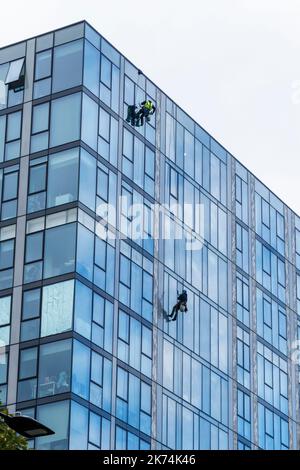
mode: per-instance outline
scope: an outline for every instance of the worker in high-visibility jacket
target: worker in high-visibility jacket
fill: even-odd
[[[151,100],[146,100],[142,102],[141,101],[141,106],[139,110],[136,114],[137,122],[137,126],[143,126],[145,118],[148,123],[151,120],[150,116],[154,114],[156,110],[156,108],[152,102]]]

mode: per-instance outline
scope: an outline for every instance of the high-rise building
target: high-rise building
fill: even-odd
[[[0,49],[0,401],[11,409],[35,417],[57,433],[30,442],[36,449],[291,449],[300,448],[299,382],[297,342],[300,328],[300,218],[87,23],[82,22]],[[126,121],[128,107],[147,99],[156,105],[156,113],[140,127]],[[179,312],[176,322],[167,317],[183,288],[188,292],[188,312]]]

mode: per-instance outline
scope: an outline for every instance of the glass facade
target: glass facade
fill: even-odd
[[[30,441],[30,446],[40,449],[300,449],[299,368],[295,355],[300,337],[300,218],[295,214],[145,76],[84,21],[0,50],[0,401],[11,409],[35,417],[56,431],[54,435]],[[140,128],[126,123],[127,106],[150,98],[158,109],[153,119]],[[179,313],[176,323],[166,318],[183,288],[188,291],[188,313]],[[170,232],[167,238],[155,208],[163,208]],[[132,224],[138,214],[127,211],[133,204],[143,215],[139,228]]]

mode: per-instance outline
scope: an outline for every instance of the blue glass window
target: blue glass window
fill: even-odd
[[[118,366],[117,373],[117,417],[134,427],[140,430],[146,434],[150,435],[151,431],[151,387],[147,384]]]
[[[43,397],[50,396],[70,391],[71,355],[71,340],[65,340],[52,343],[43,344],[39,348],[39,362],[38,359],[38,348],[23,349],[20,353],[19,380],[18,387],[18,400],[23,401],[35,399],[38,391],[38,396]],[[39,364],[39,373],[36,372]],[[37,384],[37,374],[38,376],[38,387]]]
[[[94,279],[94,283],[99,287],[112,295],[114,291],[114,270],[115,250],[113,245],[114,241],[113,239],[108,239],[108,243],[101,239],[96,236],[95,249]]]
[[[102,200],[102,201],[107,202],[108,202],[109,179],[109,173],[104,166],[102,170],[102,168],[98,170],[97,175],[97,193]]]
[[[107,86],[109,89],[111,86],[111,63],[103,54],[101,57],[101,82]]]
[[[22,110],[17,112],[8,114],[6,121],[6,135],[5,156],[6,161],[14,159],[20,157],[20,146],[21,130]]]
[[[14,240],[6,240],[8,241],[4,241],[0,242],[0,270],[6,269],[12,267],[14,263]]]
[[[6,116],[4,115],[3,115],[1,116],[0,117],[0,161],[1,163],[4,159],[5,141],[6,120]],[[0,106],[1,108],[1,104]]]
[[[237,273],[236,281],[237,289],[237,316],[238,320],[245,324],[245,325],[249,327],[250,316],[249,293],[249,284],[248,279]]]
[[[21,128],[21,118],[22,114],[21,111],[17,111],[19,112],[8,114],[7,117],[7,122],[6,137],[7,141],[11,141],[20,138]]]
[[[105,104],[113,109],[113,111],[118,112],[119,106],[119,91],[120,71],[118,67],[108,59],[105,55],[101,54],[100,75],[100,98]]]
[[[142,266],[130,261],[127,257],[121,255],[120,270],[120,276],[119,295],[120,301],[126,305],[130,306],[130,308],[138,313],[151,322],[152,316],[152,272],[151,274],[142,269]],[[133,282],[134,284],[134,289],[130,287]],[[125,244],[122,249],[125,251]],[[151,264],[150,268],[152,268]]]
[[[124,128],[123,137],[123,150],[122,169],[124,174],[151,195],[154,196],[154,188],[155,168],[154,170],[155,155],[153,151],[142,143],[142,141],[134,136]]]
[[[245,386],[246,388],[250,388],[250,338],[249,333],[242,329],[243,328],[238,327],[237,332],[237,378],[238,382]]]
[[[5,85],[6,78],[9,68],[9,63],[5,63],[0,65],[0,80],[1,84],[0,91],[0,110],[5,109],[7,106],[7,104],[8,86]],[[1,131],[0,133],[0,143],[1,141]],[[0,158],[1,156],[1,151],[0,153]],[[1,157],[0,160],[1,162]]]
[[[50,396],[67,392],[70,390],[71,364],[71,340],[65,340],[63,341],[58,341],[54,343],[48,343],[40,346],[39,365],[38,396],[41,397]]]
[[[279,356],[277,355],[265,346],[258,342],[257,370],[258,384],[258,395],[266,401],[286,415],[288,415],[288,403],[287,386],[288,382],[287,369],[287,362],[282,359],[279,360]]]
[[[17,198],[18,177],[18,172],[14,172],[10,173],[5,173],[3,177],[3,186],[2,201],[9,201],[13,199]]]
[[[42,260],[43,256],[43,232],[38,232],[33,234],[27,235],[26,240],[26,245],[25,262],[28,263],[35,261]]]
[[[46,165],[36,165],[38,166],[33,166],[30,171],[29,191],[31,193],[29,194],[39,192],[45,190],[46,184]]]
[[[248,246],[249,240],[249,235],[247,230],[243,228],[240,224],[236,223],[236,244],[237,252],[236,250],[237,260],[237,265],[246,272],[248,272],[249,268],[249,250]]]
[[[250,441],[251,435],[251,425],[250,402],[250,396],[244,393],[240,390],[237,391],[238,413],[238,434]]]
[[[285,255],[285,220],[283,214],[283,206],[280,202],[275,203],[276,207],[273,207],[268,200],[264,199],[260,194],[256,193],[255,196],[256,229],[256,233],[259,235],[276,250],[283,256]]]
[[[107,351],[111,352],[112,350],[113,321],[113,311],[114,307],[112,303],[94,292],[93,301],[93,312],[92,335],[92,342],[99,346]]]
[[[112,366],[111,361],[92,351],[91,370],[90,395],[90,400],[94,405],[104,409],[109,412],[111,408],[111,380]]]
[[[45,240],[44,270],[44,277],[47,278],[74,271],[75,269],[75,253],[76,231],[76,224],[69,224],[52,228],[46,231]],[[60,240],[60,245],[56,244],[58,239]]]
[[[36,397],[35,389],[36,387],[37,366],[38,358],[38,347],[24,349],[20,351],[19,374],[19,380],[23,380],[23,382],[19,382],[18,387],[18,401],[28,400]]]
[[[81,94],[78,93],[65,96],[52,101],[51,110],[50,140],[50,146],[52,147],[64,144],[64,143],[76,141],[80,138],[80,125],[81,103]]]
[[[175,124],[176,122],[173,117],[170,116],[170,114],[166,113],[166,154],[169,159],[175,162]]]
[[[100,448],[101,450],[106,449],[111,449],[110,442],[110,421],[91,412],[90,412],[89,435],[89,441],[88,450],[97,450]]]
[[[79,149],[77,148],[58,153],[49,155],[49,160],[47,202],[47,207],[52,207],[71,202],[78,199],[78,185]]]
[[[38,105],[33,107],[32,133],[31,142],[31,153],[36,152],[48,148],[48,144],[49,134],[48,130],[49,128],[49,103],[43,103],[45,104]]]
[[[47,166],[46,157],[42,158],[33,160],[30,162],[28,196],[27,211],[29,213],[45,209],[46,205],[46,184]]]
[[[48,129],[49,109],[49,103],[43,103],[43,104],[35,106],[33,109],[32,131],[33,134],[35,134],[45,130]]]
[[[100,49],[100,39],[101,39],[99,34],[96,30],[91,27],[86,23],[85,26],[85,36],[90,42],[92,44],[98,49]]]
[[[35,73],[35,80],[38,80],[46,78],[50,76],[51,74],[52,51],[53,50],[47,50],[36,54]]]
[[[75,300],[74,326],[74,330],[88,339],[90,339],[91,333],[91,327],[92,305],[92,291],[88,287],[81,283],[82,282],[76,281]]]
[[[47,336],[71,330],[73,322],[74,283],[73,280],[63,282],[49,285],[43,288],[41,323],[41,336]]]
[[[258,405],[258,418],[259,440],[259,446],[261,449],[272,450],[285,450],[289,448],[289,436],[288,421],[278,415],[272,411],[265,407],[260,403]]]
[[[23,302],[22,317],[24,320],[32,318],[39,316],[40,308],[40,289],[37,289],[33,290],[25,291],[23,297]]]
[[[90,349],[78,341],[74,341],[73,350],[73,361],[72,384],[72,392],[87,400],[89,399],[89,389],[90,367]]]
[[[70,432],[70,450],[87,450],[88,434],[88,430],[89,412],[87,408],[78,404],[77,402],[73,401],[71,403],[71,409]]]
[[[89,42],[85,40],[84,49],[84,84],[94,95],[99,96],[99,84],[100,62],[100,52]]]
[[[21,325],[21,341],[26,341],[35,338],[39,336],[40,328],[40,321],[41,297],[41,289],[35,289],[33,290],[25,291],[23,294],[22,322]]]
[[[6,404],[6,400],[7,384],[6,386],[7,380],[8,359],[8,353],[2,353],[1,355],[0,368],[0,400],[3,406],[4,405]]]
[[[122,360],[123,362],[128,363],[142,373],[150,378],[151,376],[152,354],[152,331],[135,319],[131,317],[123,311],[119,311],[118,334],[118,358]]]
[[[36,439],[35,444],[36,449],[41,450],[66,450],[68,446],[69,412],[69,401],[60,401],[58,402],[45,404],[37,407],[37,413],[36,417],[38,421],[45,423],[56,433],[49,436],[44,436]]]
[[[78,224],[77,247],[77,256],[76,271],[84,277],[91,281],[92,281],[93,275],[94,247],[94,234],[89,230],[80,224]]]
[[[150,450],[150,443],[144,440],[139,438],[139,436],[124,429],[119,426],[116,426],[116,449],[119,450],[126,450],[124,449],[131,450]]]
[[[98,153],[104,158],[109,161],[115,166],[117,165],[118,139],[118,121],[113,117],[101,108],[100,107],[99,116],[99,126],[98,149]]]
[[[82,140],[93,149],[97,151],[98,129],[98,105],[90,98],[85,94],[83,94],[82,111]]]
[[[300,269],[300,230],[296,229],[295,230],[296,248],[296,265],[297,269]]]
[[[184,138],[184,168],[187,173],[193,178],[194,178],[194,165],[195,165],[194,161],[195,157],[194,148],[195,148],[194,143],[194,137],[191,133],[186,130],[185,129]]]
[[[82,40],[79,40],[58,46],[54,48],[53,69],[53,82],[52,93],[55,93],[59,91],[77,86],[82,83],[83,42]]]
[[[95,212],[96,188],[96,162],[95,158],[83,149],[81,149],[80,160],[80,172],[79,195],[79,200],[89,208]]]
[[[276,296],[283,302],[285,302],[285,262],[278,256],[268,248],[257,240],[256,241],[256,277],[257,281],[270,291]]]
[[[2,347],[9,344],[10,340],[10,331],[11,309],[11,296],[0,297],[0,344]],[[1,258],[1,253],[0,256]]]
[[[35,82],[34,85],[34,99],[40,98],[51,94],[51,78],[47,78]]]

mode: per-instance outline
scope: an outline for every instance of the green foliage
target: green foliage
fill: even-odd
[[[26,438],[17,434],[15,431],[8,427],[0,417],[0,450],[28,450],[28,444]],[[8,413],[7,409],[1,409],[1,412],[5,414],[9,414]]]

